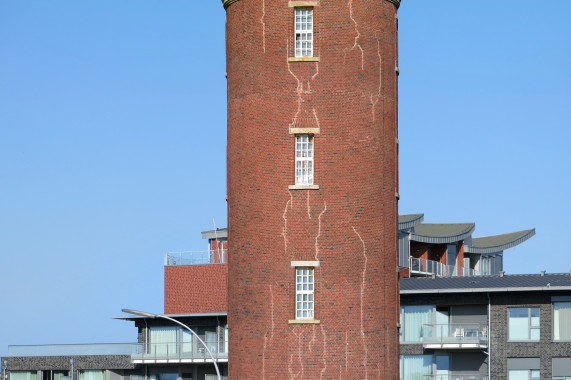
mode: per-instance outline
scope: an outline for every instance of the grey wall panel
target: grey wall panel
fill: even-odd
[[[554,358],[552,359],[553,365],[553,376],[571,376],[571,358]]]
[[[540,358],[507,358],[507,364],[508,370],[515,370],[536,369],[540,369]]]
[[[487,305],[454,305],[450,307],[450,320],[452,324],[479,324],[483,326],[487,324]]]

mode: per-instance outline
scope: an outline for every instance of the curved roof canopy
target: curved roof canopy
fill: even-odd
[[[511,248],[520,244],[535,235],[535,229],[530,229],[521,231],[503,234],[484,237],[473,238],[471,245],[465,247],[466,252],[481,254],[487,254],[500,252],[506,249]]]
[[[410,214],[406,215],[399,215],[398,218],[398,226],[399,230],[404,230],[409,229],[423,222],[424,218],[424,214]]]
[[[410,239],[414,241],[432,244],[444,244],[451,243],[466,239],[470,237],[475,228],[475,223],[458,223],[456,224],[420,224],[414,227]]]

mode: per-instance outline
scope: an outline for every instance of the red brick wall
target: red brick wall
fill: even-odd
[[[165,266],[165,279],[164,286],[165,290],[164,303],[164,314],[223,312],[228,311],[227,294],[227,265],[216,265]]]
[[[425,243],[423,243],[411,241],[410,244],[410,256],[416,258],[426,259],[430,259],[428,254],[429,250],[429,245]]]
[[[320,57],[320,62],[288,62],[287,57],[293,57],[293,8],[288,7],[288,0],[239,0],[227,9],[228,155],[229,326],[229,375],[231,379],[332,379],[398,379],[398,340],[397,203],[395,195],[397,191],[397,51],[396,8],[391,2],[380,0],[322,0],[315,9],[316,43],[315,55]],[[319,260],[321,265],[316,271],[316,313],[320,324],[289,324],[294,317],[295,280],[291,260]],[[321,187],[317,190],[288,190],[294,183],[294,135],[288,131],[294,125],[321,129],[315,136],[315,184]]]

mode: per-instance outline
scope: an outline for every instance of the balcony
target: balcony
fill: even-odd
[[[485,349],[488,345],[488,328],[479,324],[425,324],[422,329],[423,337],[422,341],[424,348],[435,349]]]
[[[165,255],[165,266],[173,266],[196,265],[221,264],[227,264],[227,250],[221,250],[197,251],[170,252]]]
[[[8,346],[8,357],[29,357],[52,356],[73,356],[96,355],[131,355],[138,345],[137,343],[113,343],[109,344],[65,344],[43,345],[14,345]]]
[[[173,363],[211,363],[212,359],[205,347],[200,342],[186,342],[182,343],[178,342],[150,344],[146,350],[144,344],[137,344],[131,355],[132,362],[136,364]],[[228,362],[228,357],[227,348],[219,340],[213,341],[206,340],[206,344],[213,355],[216,362]]]
[[[469,268],[447,265],[436,261],[418,258],[410,257],[409,260],[409,269],[411,274],[424,275],[426,276],[435,275],[439,277],[468,276],[480,276],[481,274],[479,271]]]

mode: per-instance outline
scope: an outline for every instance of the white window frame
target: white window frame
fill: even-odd
[[[531,339],[532,330],[538,330],[541,335],[541,317],[540,313],[541,311],[539,307],[508,307],[508,341],[541,341],[541,336],[537,339]],[[511,320],[510,311],[517,309],[526,309],[528,314],[527,319],[528,323],[527,332],[527,339],[522,339],[512,338],[510,334],[510,328]],[[538,320],[538,324],[534,325],[532,321],[531,310],[536,308],[539,312]]]
[[[315,284],[315,267],[296,267],[296,296],[295,319],[298,320],[314,320],[315,302],[314,294]]]
[[[296,135],[295,142],[295,185],[313,185],[314,181],[314,139],[312,135],[303,134],[301,135]]]
[[[295,57],[304,57],[306,56],[313,57],[314,33],[313,24],[314,26],[313,7],[294,7],[294,41]]]

